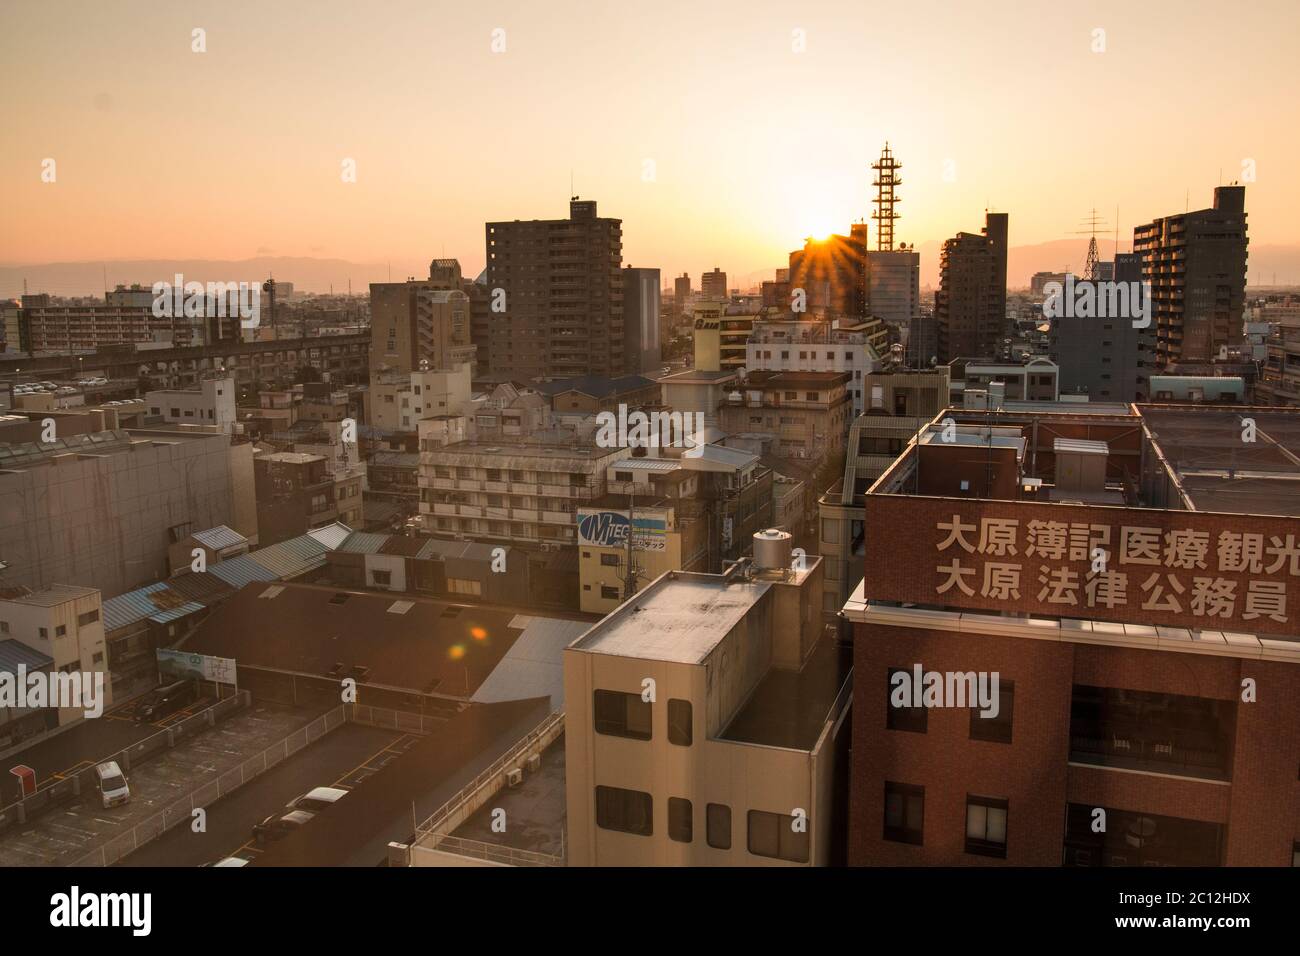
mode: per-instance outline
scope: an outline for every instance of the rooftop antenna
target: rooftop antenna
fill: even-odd
[[[895,204],[900,201],[895,192],[895,188],[903,183],[897,173],[903,166],[895,160],[887,141],[878,161],[870,165],[877,175],[872,184],[876,186],[875,211],[871,216],[878,221],[877,242],[877,251],[894,251],[894,223],[899,217],[895,210]]]
[[[1076,232],[1073,234],[1090,235],[1090,239],[1085,266],[1083,278],[1090,281],[1098,279],[1098,251],[1096,239],[1097,226],[1106,225],[1103,219],[1098,216],[1095,207],[1090,212],[1089,216],[1084,219],[1082,224],[1088,228]]]

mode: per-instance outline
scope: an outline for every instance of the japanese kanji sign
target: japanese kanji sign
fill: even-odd
[[[872,496],[867,499],[867,598],[964,608],[1246,632],[1300,634],[1300,522],[1188,512]]]

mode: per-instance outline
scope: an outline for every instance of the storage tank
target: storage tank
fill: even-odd
[[[753,565],[756,570],[786,570],[791,566],[792,546],[792,534],[779,529],[767,529],[753,534]]]

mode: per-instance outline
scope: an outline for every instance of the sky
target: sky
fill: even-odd
[[[921,243],[980,228],[986,207],[1009,213],[1012,246],[1069,236],[1095,207],[1124,245],[1136,222],[1211,204],[1213,186],[1246,177],[1251,244],[1300,242],[1300,128],[1295,119],[1300,5],[1291,0],[1252,3],[921,0],[826,2],[441,2],[98,0],[6,0],[0,7],[0,109],[8,134],[0,145],[0,264],[164,258],[336,257],[361,262],[457,257],[469,276],[483,268],[485,221],[565,217],[570,189],[624,223],[624,263],[695,275],[716,265],[737,277],[785,265],[789,250],[871,214],[871,169],[886,139],[903,165],[898,240]],[[355,182],[343,181],[346,160],[355,161]]]

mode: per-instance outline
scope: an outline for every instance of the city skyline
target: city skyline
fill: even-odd
[[[936,3],[894,12],[890,35],[925,37],[891,49],[869,14],[839,3],[780,13],[735,6],[703,11],[670,4],[653,21],[605,11],[533,11],[508,5],[447,23],[428,5],[396,4],[358,31],[359,10],[328,2],[311,21],[313,44],[294,44],[296,10],[162,6],[124,31],[107,11],[84,10],[72,22],[60,6],[19,5],[0,14],[4,36],[24,40],[5,53],[0,75],[30,92],[11,113],[23,143],[0,158],[14,228],[0,232],[0,264],[169,258],[315,257],[377,262],[457,257],[471,276],[482,269],[485,222],[561,217],[569,194],[599,201],[603,213],[624,221],[624,263],[695,275],[715,264],[739,278],[782,266],[805,237],[841,233],[871,213],[871,162],[887,140],[903,164],[898,240],[922,246],[977,227],[986,209],[1012,213],[1012,248],[1067,238],[1094,205],[1106,222],[1100,234],[1129,247],[1134,224],[1205,205],[1214,185],[1245,179],[1253,243],[1269,247],[1299,242],[1300,187],[1279,175],[1297,139],[1283,123],[1261,129],[1256,116],[1285,115],[1285,29],[1261,36],[1248,20],[1222,22],[1207,3],[1179,8],[1182,37],[1209,37],[1243,78],[1228,86],[1199,66],[1198,45],[1160,35],[1162,9],[1030,12],[1031,5],[1007,3],[990,14]],[[1157,150],[1152,118],[1185,112],[1188,100],[1219,118],[1213,130],[1194,131],[1174,150]],[[954,102],[947,84],[921,83],[921,68],[903,52],[920,49],[966,92]],[[114,69],[123,41],[147,46],[157,72]],[[864,109],[857,76],[886,76]],[[1163,80],[1155,90],[1136,85],[1154,69]],[[1275,3],[1272,16],[1296,21],[1296,11]],[[46,159],[55,160],[55,181],[41,181]],[[355,160],[356,182],[343,182],[346,160]]]

